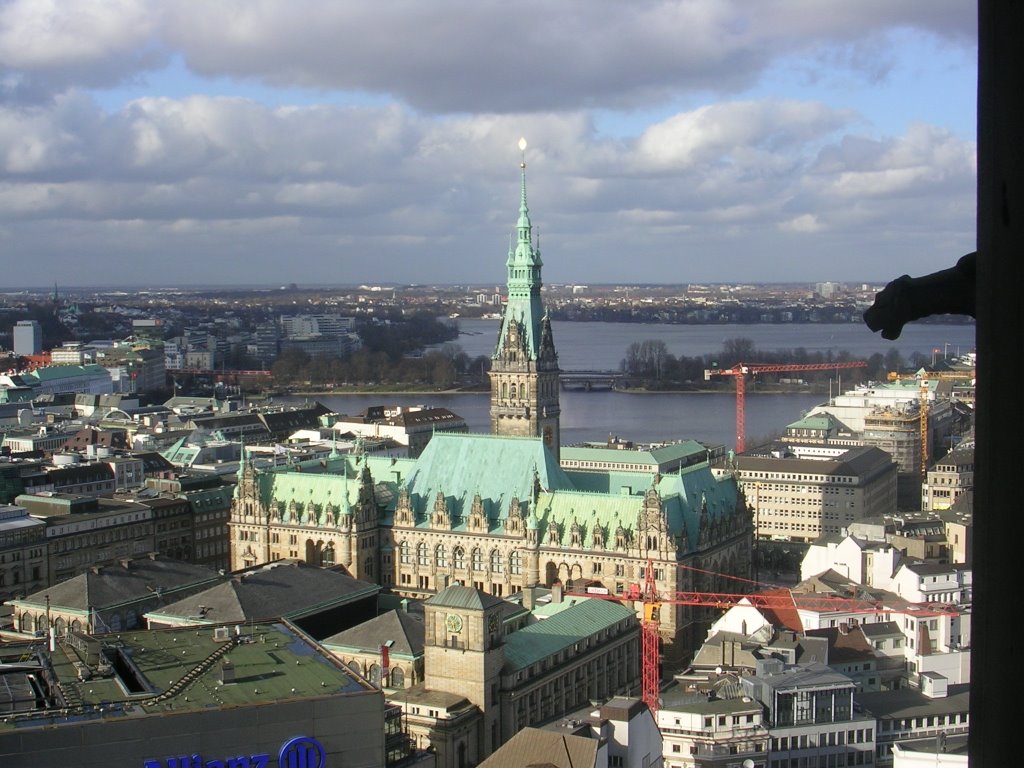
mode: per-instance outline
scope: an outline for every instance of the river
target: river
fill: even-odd
[[[905,358],[917,351],[930,356],[935,348],[952,356],[974,350],[974,325],[909,325],[897,342],[886,342],[860,324],[715,325],[711,326],[577,322],[555,322],[552,328],[563,370],[616,370],[630,342],[660,338],[674,355],[694,356],[717,352],[727,338],[749,337],[758,349],[847,350],[856,357],[866,357],[894,346]],[[735,396],[727,393],[640,393],[563,391],[560,396],[562,444],[607,440],[609,433],[638,442],[691,439],[733,447],[735,443]],[[374,394],[370,395],[323,395],[316,399],[339,413],[355,414],[372,405],[386,404],[443,406],[463,417],[473,432],[489,432],[489,398],[485,393],[425,395]],[[745,418],[748,445],[756,444],[758,438],[781,432],[786,425],[801,418],[811,408],[827,399],[825,395],[747,393]],[[459,344],[471,356],[491,354],[497,331],[497,320],[461,320]],[[302,402],[302,397],[283,397],[280,402]]]

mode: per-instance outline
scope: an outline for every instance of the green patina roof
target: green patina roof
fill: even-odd
[[[736,482],[732,477],[715,478],[704,463],[684,469],[680,472],[662,476],[657,488],[662,498],[663,508],[666,512],[669,528],[673,535],[678,535],[685,526],[691,551],[699,541],[701,508],[706,502],[709,520],[714,521],[731,514],[738,502],[739,492]]]
[[[544,543],[549,543],[549,529],[552,524],[559,524],[559,542],[562,547],[577,549],[591,549],[594,527],[603,528],[603,538],[606,549],[619,526],[628,531],[635,528],[638,513],[642,504],[642,497],[633,495],[593,493],[573,491],[552,492],[539,495],[536,514],[540,522],[540,534]],[[574,520],[581,529],[581,545],[572,545],[572,527]]]
[[[821,413],[807,416],[786,426],[786,429],[799,429],[828,430],[838,426],[838,422],[831,414],[825,413]]]
[[[459,433],[436,433],[417,460],[346,456],[258,473],[263,502],[290,505],[293,501],[303,513],[309,503],[324,506],[330,502],[340,508],[358,502],[359,475],[365,462],[374,481],[380,505],[386,508],[385,522],[393,510],[400,484],[406,486],[419,525],[426,526],[438,492],[444,494],[454,530],[464,530],[475,495],[479,494],[493,530],[507,518],[512,498],[518,498],[524,512],[529,504],[528,528],[537,528],[542,542],[548,545],[550,525],[559,525],[558,545],[578,549],[593,549],[593,529],[600,526],[605,548],[609,547],[618,526],[632,532],[654,476],[628,472],[564,472],[539,438],[500,437]],[[737,483],[731,478],[716,479],[704,461],[661,476],[657,486],[673,537],[686,531],[692,549],[698,542],[702,504],[707,504],[709,521],[730,514],[738,499]],[[572,527],[575,520],[581,531],[580,545],[572,545]],[[540,487],[534,505],[535,478]]]
[[[459,609],[482,610],[494,605],[504,603],[502,599],[485,593],[473,588],[456,584],[448,587],[430,598],[426,602],[434,606]]]
[[[526,668],[562,650],[573,647],[577,642],[602,630],[611,627],[626,618],[636,617],[633,610],[615,602],[597,599],[575,598],[575,604],[545,619],[506,636],[504,644],[505,666],[503,671],[508,672]]]
[[[88,364],[80,366],[52,366],[39,368],[25,375],[33,377],[40,381],[49,381],[67,378],[73,378],[89,376],[94,376],[100,374],[109,375],[108,371],[103,367],[95,364]]]
[[[299,509],[305,510],[306,506],[311,503],[319,505],[333,504],[339,508],[350,505],[358,500],[359,483],[357,479],[345,475],[339,467],[336,473],[312,472],[293,469],[289,471],[285,469],[257,474],[261,496],[266,501],[272,500],[287,506],[294,502]]]
[[[412,505],[417,514],[423,514],[432,509],[437,493],[442,492],[447,499],[449,511],[456,518],[468,516],[475,494],[480,495],[489,519],[507,518],[509,504],[514,496],[524,502],[533,499],[535,475],[542,489],[572,489],[574,485],[539,438],[524,438],[448,433],[435,433],[417,461],[405,484],[409,492]]]

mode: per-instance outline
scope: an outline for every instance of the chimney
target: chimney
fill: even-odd
[[[535,606],[535,587],[524,587],[523,592],[523,607],[528,610],[532,611]]]
[[[221,664],[221,682],[224,684],[228,684],[234,682],[235,678],[235,671],[233,663],[230,659],[224,658]]]
[[[563,594],[563,588],[561,582],[554,582],[551,587],[551,604],[558,604],[562,602]]]

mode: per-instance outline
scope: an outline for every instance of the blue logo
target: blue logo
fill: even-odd
[[[310,737],[300,736],[285,742],[280,749],[278,763],[280,768],[325,768],[326,758],[322,745],[316,740]]]
[[[206,759],[200,754],[170,756],[160,760],[145,760],[142,768],[272,768],[271,755],[267,753],[237,755],[214,759]],[[321,743],[312,737],[298,736],[288,740],[281,746],[278,757],[278,768],[326,768],[326,753]]]

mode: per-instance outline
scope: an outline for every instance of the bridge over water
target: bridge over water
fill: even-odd
[[[561,389],[572,391],[603,391],[615,389],[621,385],[625,378],[621,372],[613,370],[573,370],[571,371],[561,371],[560,376]]]

